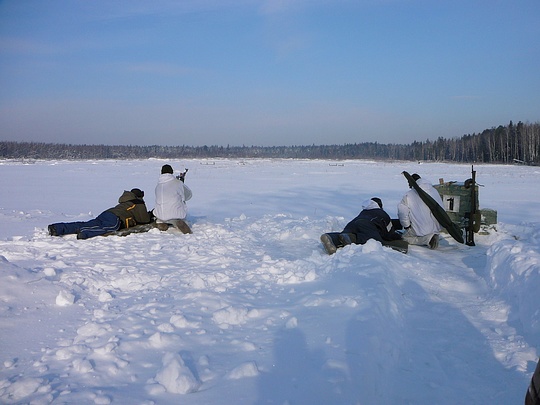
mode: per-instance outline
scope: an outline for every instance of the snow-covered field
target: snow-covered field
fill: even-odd
[[[338,231],[359,212],[362,201],[373,196],[381,197],[389,214],[395,218],[397,203],[408,188],[401,171],[417,172],[434,183],[440,179],[462,181],[470,177],[471,165],[394,163],[364,161],[230,160],[196,160],[178,161],[147,160],[143,161],[46,161],[30,162],[0,161],[0,403],[65,404],[306,404],[522,404],[540,347],[540,167],[476,165],[481,207],[497,209],[499,224],[489,235],[475,235],[476,247],[459,245],[445,235],[437,252],[414,245],[406,256],[375,243],[347,247],[328,257],[318,239],[323,232]],[[77,240],[74,235],[61,238],[47,235],[48,223],[89,219],[115,204],[123,190],[138,187],[145,190],[148,208],[154,207],[153,190],[163,163],[171,163],[175,169],[189,168],[186,182],[193,190],[189,217],[194,233],[190,235],[154,230],[145,234]]]

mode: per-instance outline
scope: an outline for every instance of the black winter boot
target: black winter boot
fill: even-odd
[[[329,255],[336,253],[337,249],[337,248],[332,239],[332,238],[329,234],[325,233],[326,234],[321,235],[320,239],[326,251]]]
[[[356,238],[354,234],[348,233],[343,233],[339,234],[339,239],[342,245],[344,246],[352,244],[356,242]]]
[[[190,234],[193,232],[192,231],[188,224],[184,220],[180,219],[173,221],[173,225],[181,231],[182,233],[186,234]]]
[[[48,228],[48,232],[50,236],[58,236],[58,234],[54,226],[55,225],[49,225]]]

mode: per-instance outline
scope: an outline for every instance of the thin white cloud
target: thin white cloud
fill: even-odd
[[[185,67],[169,63],[149,62],[143,62],[141,63],[125,64],[121,64],[120,67],[124,70],[134,72],[147,73],[161,75],[173,76],[186,75],[194,71],[193,70]]]
[[[471,95],[458,95],[450,97],[455,100],[477,100],[482,98],[481,96]]]
[[[261,3],[260,12],[263,14],[274,14],[289,11],[295,8],[299,7],[302,2],[298,0],[267,0]]]
[[[34,54],[54,54],[59,52],[60,50],[58,47],[44,42],[20,38],[10,37],[0,37],[0,52],[3,53]]]
[[[275,47],[278,58],[281,59],[285,58],[290,55],[294,54],[306,48],[311,44],[306,34],[290,36],[275,43]]]
[[[258,2],[255,0],[184,0],[180,1],[176,0],[160,0],[156,1],[138,0],[130,0],[126,1],[104,2],[106,3],[99,2],[95,9],[96,13],[103,18],[112,19],[138,17],[148,15],[169,15],[208,11],[214,11],[234,7],[249,5],[254,5]]]
[[[379,4],[384,5],[399,2],[409,1],[407,0],[265,0],[260,2],[259,11],[261,14],[268,15],[278,14],[304,10],[312,7],[323,6],[332,6],[347,4],[357,7],[358,6],[366,6]]]

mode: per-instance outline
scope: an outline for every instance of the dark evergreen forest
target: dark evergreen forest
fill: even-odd
[[[460,162],[467,163],[519,163],[533,165],[540,165],[540,122],[514,124],[511,120],[508,125],[484,130],[482,133],[465,135],[450,139],[439,138],[435,140],[416,141],[411,144],[383,144],[375,142],[368,142],[337,145],[285,146],[264,147],[260,146],[183,146],[87,145],[0,141],[0,159],[68,159],[72,160],[101,159],[136,159],[159,158],[168,159],[191,158],[279,158],[332,159],[336,160],[347,159],[404,160]]]

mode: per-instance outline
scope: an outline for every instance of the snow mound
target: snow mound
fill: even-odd
[[[163,366],[161,370],[159,370],[155,377],[155,381],[164,387],[166,391],[175,394],[186,394],[194,392],[198,390],[200,383],[196,378],[193,373],[185,364],[181,356],[176,353],[166,353],[162,360]]]

